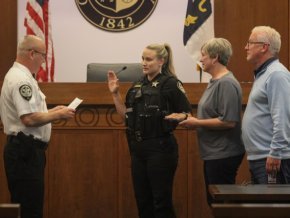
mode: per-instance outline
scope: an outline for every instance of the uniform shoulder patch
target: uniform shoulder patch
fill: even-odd
[[[21,85],[19,89],[20,94],[25,100],[29,101],[31,99],[32,95],[32,90],[31,86],[30,86],[26,84],[22,85]]]
[[[182,91],[180,92],[184,92],[182,93],[186,94],[186,92],[181,82],[179,81],[178,80],[177,85],[178,89]]]

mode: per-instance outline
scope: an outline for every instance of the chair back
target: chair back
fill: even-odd
[[[116,73],[119,72],[117,76],[120,82],[134,82],[140,79],[143,75],[142,65],[139,63],[89,63],[87,66],[87,82],[106,82],[107,80],[107,74],[108,70],[112,70]]]

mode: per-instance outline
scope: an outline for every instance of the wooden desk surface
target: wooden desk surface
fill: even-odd
[[[246,185],[248,186],[240,185],[209,185],[209,191],[212,196],[215,200],[228,201],[244,201],[242,202],[251,201],[258,202],[269,201],[273,202],[280,201],[286,201],[290,202],[290,185]]]

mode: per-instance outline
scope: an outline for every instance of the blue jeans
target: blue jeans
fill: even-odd
[[[268,175],[266,171],[266,158],[262,159],[254,160],[249,160],[249,166],[251,175],[251,179],[253,184],[268,184]],[[290,159],[283,159],[285,160],[281,160],[281,165],[280,170],[277,174],[277,184],[290,184]]]

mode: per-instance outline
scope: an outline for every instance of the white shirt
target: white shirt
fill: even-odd
[[[4,133],[8,135],[15,135],[21,131],[27,135],[32,135],[36,138],[42,140],[40,141],[48,142],[50,138],[51,134],[51,123],[38,127],[26,127],[21,121],[20,117],[23,115],[32,113],[37,112],[47,112],[47,106],[45,100],[45,95],[40,91],[37,81],[33,77],[30,71],[24,65],[14,62],[13,65],[5,76],[2,88],[0,102],[0,110],[1,118],[4,128]]]

